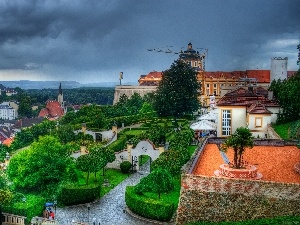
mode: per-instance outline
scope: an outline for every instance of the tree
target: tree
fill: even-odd
[[[153,171],[146,177],[142,178],[138,184],[136,185],[134,189],[136,193],[141,194],[144,192],[151,192],[158,193],[159,199],[161,193],[166,192],[172,191],[174,188],[174,183],[172,177],[168,171],[163,169],[158,169]]]
[[[221,147],[221,150],[225,152],[230,148],[232,148],[234,152],[233,168],[240,169],[243,167],[242,156],[246,149],[247,148],[252,148],[254,144],[253,141],[253,137],[249,129],[245,127],[239,127],[235,132],[235,133],[225,140]]]
[[[162,73],[162,79],[160,82],[156,92],[155,91],[154,108],[160,116],[170,116],[179,117],[185,114],[189,114],[195,111],[199,108],[198,93],[200,86],[197,80],[197,74],[196,70],[182,60],[177,60],[172,64],[170,68]]]
[[[66,144],[66,143],[74,141],[76,136],[74,132],[74,130],[72,126],[73,125],[67,124],[66,125],[62,125],[58,127],[57,134],[58,138],[60,139],[61,143]]]
[[[93,168],[95,160],[94,159],[90,154],[86,154],[78,157],[76,161],[76,165],[77,169],[82,170],[80,171],[85,172],[87,173],[87,177],[86,184],[88,184],[90,172],[94,172],[94,168]]]
[[[277,99],[277,100],[279,104],[282,109],[279,114],[276,123],[280,124],[295,121],[300,119],[300,91],[299,93],[300,85],[300,70],[299,69],[293,76],[288,79],[282,80],[272,81],[269,90],[273,91],[275,99]]]
[[[116,159],[114,151],[107,147],[96,145],[89,149],[90,153],[90,154],[93,158],[93,160],[95,160],[95,172],[100,171],[98,170],[103,169],[103,176],[104,174],[104,168],[107,164],[112,162]]]
[[[18,188],[30,191],[35,190],[41,191],[49,188],[54,189],[63,179],[66,172],[66,168],[71,162],[71,158],[69,157],[71,153],[69,145],[62,145],[56,137],[50,136],[41,136],[38,141],[33,142],[29,149],[23,150],[14,155],[11,159],[8,168],[7,173],[10,180],[13,181],[14,185]]]

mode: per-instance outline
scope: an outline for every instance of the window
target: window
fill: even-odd
[[[231,110],[222,110],[222,134],[223,136],[227,136],[231,135]]]
[[[213,84],[213,87],[216,88],[217,86],[217,84]]]
[[[255,127],[262,127],[262,117],[256,117],[255,120]]]
[[[197,62],[195,60],[194,65],[194,67],[197,67]]]
[[[210,86],[210,84],[205,85],[207,86],[208,89]]]

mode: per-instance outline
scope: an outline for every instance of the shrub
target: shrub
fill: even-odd
[[[134,187],[130,186],[126,186],[125,196],[125,200],[126,204],[130,210],[139,215],[148,218],[161,221],[169,221],[172,217],[175,210],[174,204],[173,203],[165,202],[158,200],[157,200],[136,194],[134,190]]]
[[[121,172],[125,174],[126,173],[128,173],[132,165],[129,161],[125,161],[121,163],[120,166]]]
[[[61,195],[59,196],[59,200],[62,204],[67,205],[72,205],[85,203],[93,201],[99,198],[100,194],[100,187],[99,185],[95,185],[75,186],[67,185],[62,188]]]
[[[173,190],[174,189],[174,185],[173,180],[170,173],[167,170],[159,168],[159,169],[153,171],[147,176],[142,178],[138,184],[136,185],[134,189],[137,194],[141,194],[144,192],[153,192],[158,193],[160,199],[160,194],[164,192],[168,192]]]

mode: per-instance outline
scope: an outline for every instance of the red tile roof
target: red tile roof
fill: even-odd
[[[270,83],[270,70],[246,70],[247,76],[249,78],[256,78],[259,84],[260,83]]]
[[[287,78],[289,78],[294,75],[297,71],[287,71]]]
[[[39,114],[39,117],[58,118],[64,115],[64,111],[59,102],[50,100],[50,101],[47,102],[46,108],[42,109]]]
[[[260,103],[255,104],[257,103],[252,104],[248,109],[247,112],[251,114],[272,114],[272,112],[271,112],[265,108],[265,106],[259,102]]]
[[[6,138],[8,139],[4,140],[2,144],[8,146],[10,146],[12,144],[13,140],[13,138]]]
[[[278,103],[274,101],[269,99],[263,95],[259,94],[257,94],[255,90],[257,88],[253,88],[253,92],[251,89],[246,89],[241,87],[239,88],[234,90],[226,94],[217,102],[217,106],[246,106],[250,107],[252,104],[260,102],[262,104],[266,106],[274,106],[279,107]]]
[[[140,77],[139,82],[138,80],[139,84],[139,85],[144,86],[157,86],[159,82],[160,81],[162,76],[162,72],[152,71],[154,72],[150,72],[148,75],[144,76],[144,75]]]

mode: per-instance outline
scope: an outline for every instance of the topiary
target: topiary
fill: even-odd
[[[125,174],[126,173],[128,173],[132,165],[129,161],[125,161],[121,163],[120,166],[121,172]]]

